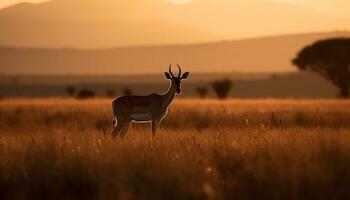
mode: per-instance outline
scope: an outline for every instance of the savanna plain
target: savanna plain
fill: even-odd
[[[111,99],[84,100],[62,99],[7,99],[0,101],[0,199],[236,199],[350,199],[350,100],[199,100],[195,99],[175,100],[152,143],[148,124],[134,124],[127,135],[124,142],[117,138],[113,140],[110,134],[112,130]]]

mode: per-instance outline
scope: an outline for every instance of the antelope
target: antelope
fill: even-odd
[[[120,97],[116,99],[112,102],[113,122],[114,129],[111,135],[115,138],[120,132],[120,135],[123,140],[129,128],[133,122],[138,123],[150,123],[151,125],[152,136],[151,139],[155,136],[157,128],[162,120],[167,114],[168,108],[173,101],[176,95],[181,95],[181,81],[188,78],[189,72],[181,73],[181,67],[177,64],[178,70],[178,76],[174,76],[171,70],[171,64],[167,72],[165,72],[165,78],[171,81],[170,87],[167,92],[161,95],[156,93],[151,94],[147,96],[126,96]]]

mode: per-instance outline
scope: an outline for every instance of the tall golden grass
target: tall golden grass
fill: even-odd
[[[147,125],[133,125],[124,143],[119,140],[113,140],[110,135],[112,123],[111,110],[111,100],[93,100],[81,101],[61,99],[30,100],[26,99],[18,100],[5,100],[0,102],[0,199],[157,199],[343,199],[350,198],[350,114],[350,101],[324,100],[310,101],[298,100],[232,100],[222,101],[178,100],[171,107],[157,134],[156,138],[151,146],[149,129]]]

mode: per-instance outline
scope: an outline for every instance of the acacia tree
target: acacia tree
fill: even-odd
[[[341,97],[345,98],[349,98],[350,70],[350,38],[337,38],[335,39],[321,40],[309,46],[307,46],[299,52],[297,56],[292,62],[295,65],[301,70],[312,71],[318,73],[324,77],[332,82],[335,86],[339,88]]]
[[[82,89],[76,96],[77,99],[85,99],[94,98],[95,96],[95,92],[91,90],[87,89]]]
[[[123,94],[126,96],[130,96],[133,95],[133,91],[129,88],[124,88],[123,90]]]
[[[69,96],[73,96],[76,91],[76,88],[72,86],[68,86],[66,89],[66,93],[67,92]]]
[[[213,88],[219,99],[226,99],[228,96],[230,90],[233,84],[231,80],[229,79],[224,79],[222,80],[215,80],[211,85]]]
[[[108,89],[106,92],[106,96],[112,98],[116,96],[116,93],[114,89]]]
[[[200,98],[204,99],[206,96],[208,92],[208,88],[204,86],[200,86],[202,87],[197,87],[196,90],[200,97]]]

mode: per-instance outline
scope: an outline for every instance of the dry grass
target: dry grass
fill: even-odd
[[[350,101],[332,101],[256,100],[214,101],[184,100],[177,101],[162,124],[152,148],[149,139],[149,127],[144,125],[133,126],[124,143],[118,140],[113,141],[109,135],[112,122],[110,100],[95,100],[83,101],[52,99],[44,100],[6,100],[0,102],[0,199],[39,199],[76,199],[80,198],[97,199],[268,199],[343,199],[350,198],[350,128]]]

